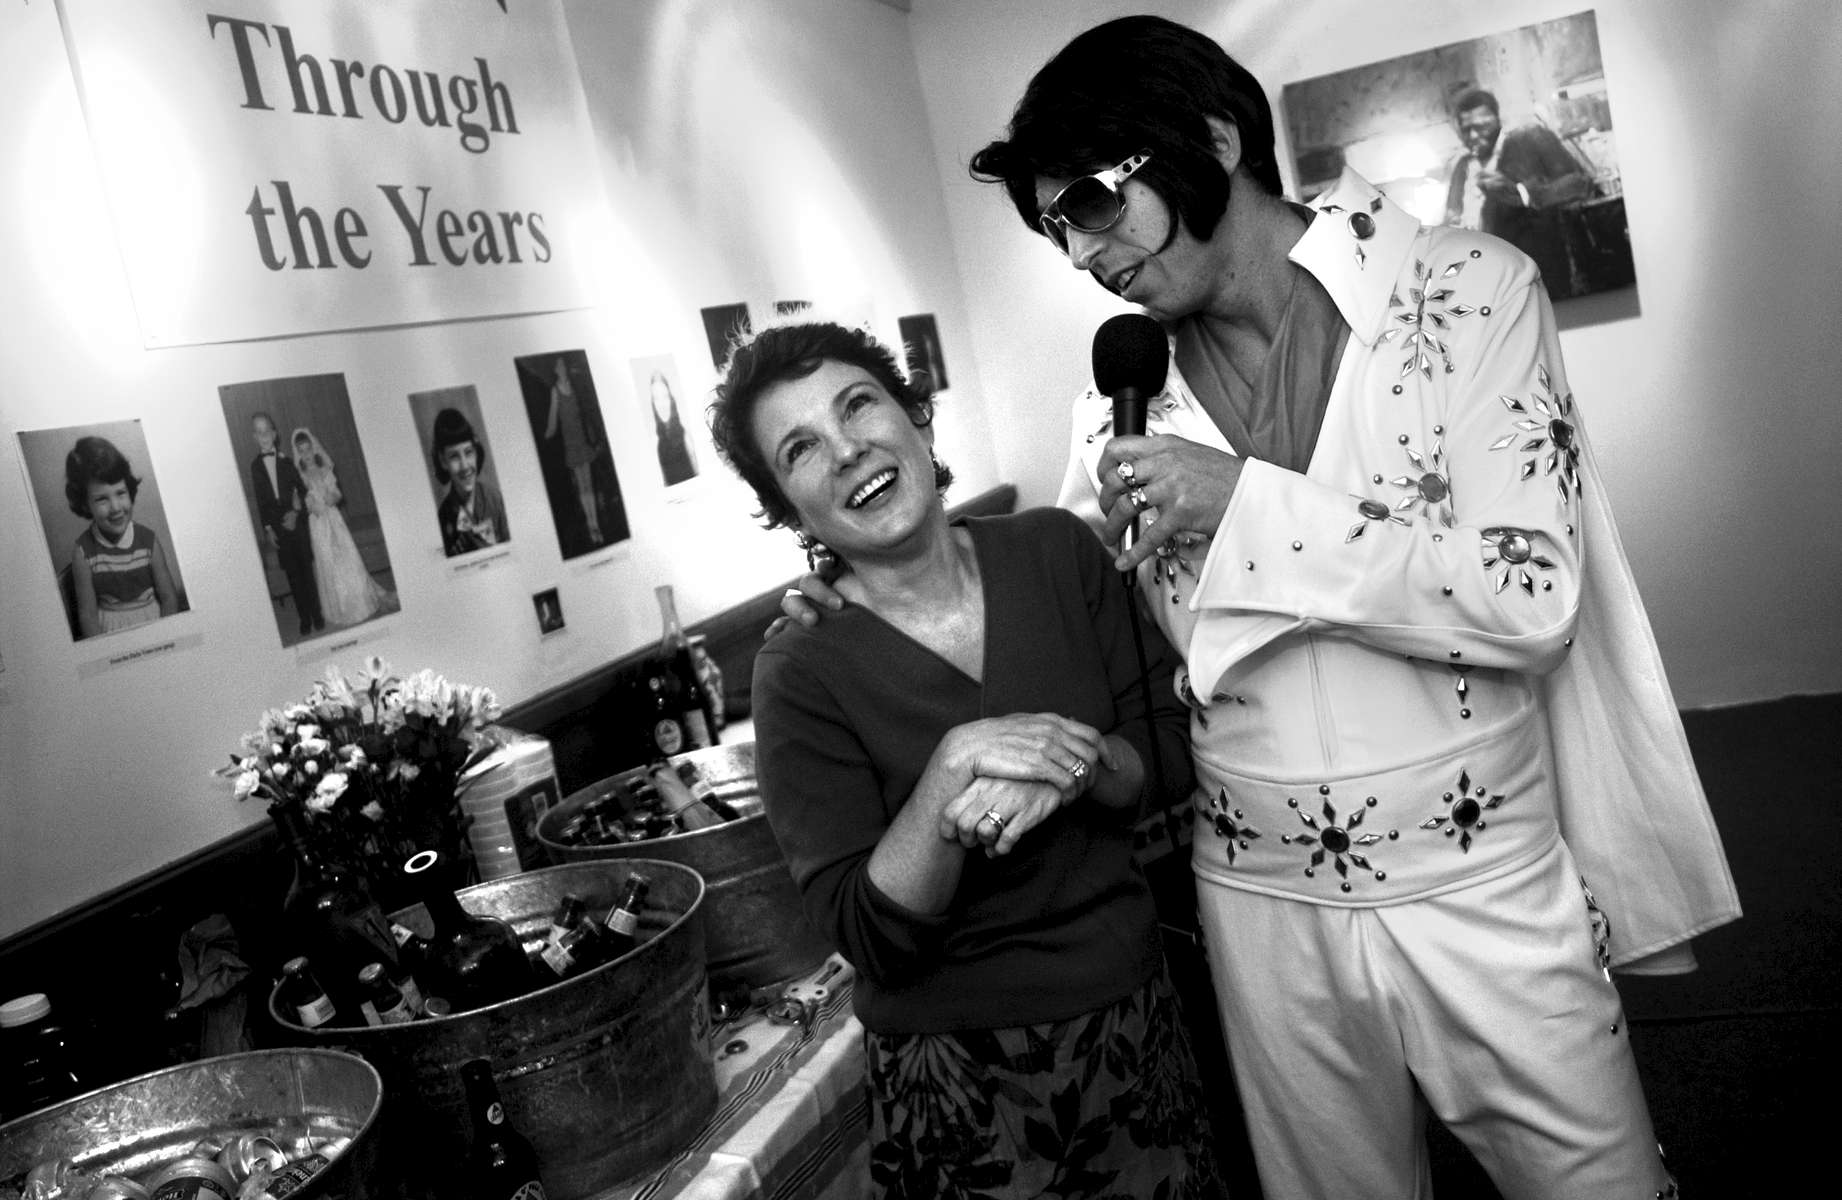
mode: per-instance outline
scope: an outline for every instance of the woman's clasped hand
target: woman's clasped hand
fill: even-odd
[[[1098,729],[1058,714],[1045,712],[1014,714],[972,722],[952,728],[936,749],[933,766],[965,776],[965,788],[943,808],[940,818],[940,836],[969,848],[983,845],[990,856],[1008,853],[1028,831],[1092,788],[1102,772],[1117,769],[1115,753]]]

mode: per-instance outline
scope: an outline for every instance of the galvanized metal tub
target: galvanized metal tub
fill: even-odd
[[[377,1068],[391,1097],[384,1162],[402,1194],[462,1195],[451,1173],[464,1163],[473,1132],[458,1068],[473,1057],[490,1060],[511,1125],[533,1144],[547,1192],[555,1200],[586,1197],[659,1165],[689,1141],[715,1109],[717,1093],[711,1053],[703,935],[704,883],[693,869],[661,859],[629,859],[550,867],[460,890],[464,908],[508,921],[530,948],[541,943],[560,898],[573,893],[605,909],[630,871],[640,871],[652,881],[634,951],[585,973],[501,1003],[449,1016],[378,1027],[306,1029],[285,1016],[276,991],[270,997],[270,1014],[293,1038],[359,1053]],[[423,908],[418,906],[398,912],[394,918],[425,936],[433,931]]]
[[[31,1113],[0,1126],[0,1190],[23,1188],[24,1176],[38,1163],[65,1157],[91,1173],[121,1174],[143,1180],[205,1138],[254,1132],[270,1136],[289,1149],[320,1149],[345,1141],[326,1167],[293,1196],[303,1200],[388,1196],[370,1186],[380,1145],[376,1132],[385,1091],[379,1072],[359,1057],[327,1049],[286,1048],[219,1056],[152,1072]]]
[[[741,819],[680,834],[634,843],[578,846],[561,841],[558,834],[573,815],[617,784],[635,786],[647,777],[645,767],[622,772],[573,793],[539,820],[538,838],[552,862],[581,862],[646,856],[680,862],[698,871],[706,882],[705,918],[707,963],[713,989],[736,983],[755,989],[782,982],[811,970],[826,958],[832,949],[808,921],[784,858],[764,815],[756,773],[753,741],[707,748],[672,757],[671,763],[690,762],[717,793],[743,814]]]

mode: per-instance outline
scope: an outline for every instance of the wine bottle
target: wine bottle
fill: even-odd
[[[295,861],[295,874],[283,903],[284,924],[295,944],[315,965],[343,1022],[358,1024],[361,999],[356,986],[357,972],[367,963],[380,960],[393,968],[397,965],[397,947],[387,921],[360,877],[324,857],[310,838],[305,817],[296,805],[273,808],[270,813]]]
[[[471,1200],[545,1200],[546,1193],[539,1176],[537,1158],[529,1142],[509,1124],[487,1059],[473,1059],[462,1065],[461,1072],[474,1125],[467,1175]]]
[[[427,993],[445,998],[456,1012],[487,1006],[525,993],[536,983],[518,935],[504,920],[468,912],[446,882],[443,858],[435,851],[425,849],[408,859],[403,873],[422,900],[434,925],[424,964]]]
[[[607,958],[611,959],[626,954],[636,946],[639,916],[650,887],[650,879],[636,872],[629,875],[625,881],[618,899],[610,910],[604,923]]]
[[[716,710],[719,699],[711,694],[698,670],[690,642],[678,618],[672,585],[660,585],[654,589],[662,616],[662,634],[656,656],[666,707],[683,728],[686,751],[718,745]]]

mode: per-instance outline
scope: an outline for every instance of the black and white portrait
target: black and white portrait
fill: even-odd
[[[920,379],[924,376],[934,392],[945,391],[948,387],[948,377],[935,316],[931,313],[898,317],[898,330],[905,354],[907,368],[912,378]]]
[[[720,306],[706,307],[700,312],[713,365],[720,373],[727,362],[730,348],[734,341],[749,334],[752,328],[746,303],[736,303]]]
[[[563,559],[576,558],[629,538],[629,526],[597,392],[585,352],[577,349],[522,356],[514,362],[536,448]]]
[[[323,374],[230,384],[219,387],[219,397],[237,457],[237,472],[250,514],[261,565],[282,644],[288,647],[306,638],[356,626],[400,610],[391,565],[343,374]]]
[[[187,610],[189,605],[157,481],[138,419],[20,432],[21,454],[40,516],[59,603],[76,641],[126,630]]]
[[[661,355],[632,360],[632,375],[636,394],[641,400],[641,423],[651,429],[662,482],[668,488],[694,480],[699,473],[695,440],[686,421],[687,412],[681,401],[684,391],[673,356]],[[689,414],[695,420],[693,409]]]
[[[1285,85],[1282,102],[1302,197],[1308,200],[1334,182],[1347,165],[1423,222],[1477,228],[1504,238],[1534,259],[1553,301],[1634,285],[1635,275],[1595,14],[1589,11]]]
[[[445,555],[453,557],[509,543],[511,535],[504,500],[488,444],[476,389],[471,384],[410,394],[409,401],[434,493],[439,534]]]
[[[540,635],[549,635],[563,630],[566,624],[560,603],[558,588],[552,587],[536,593],[531,596],[539,629]]]

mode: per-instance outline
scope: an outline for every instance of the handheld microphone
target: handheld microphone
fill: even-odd
[[[1154,319],[1139,313],[1122,313],[1109,318],[1097,329],[1092,348],[1093,375],[1097,389],[1112,400],[1113,436],[1144,435],[1149,402],[1163,390],[1171,356],[1165,332]],[[1136,515],[1122,536],[1121,551],[1129,551],[1137,538],[1138,524]]]

